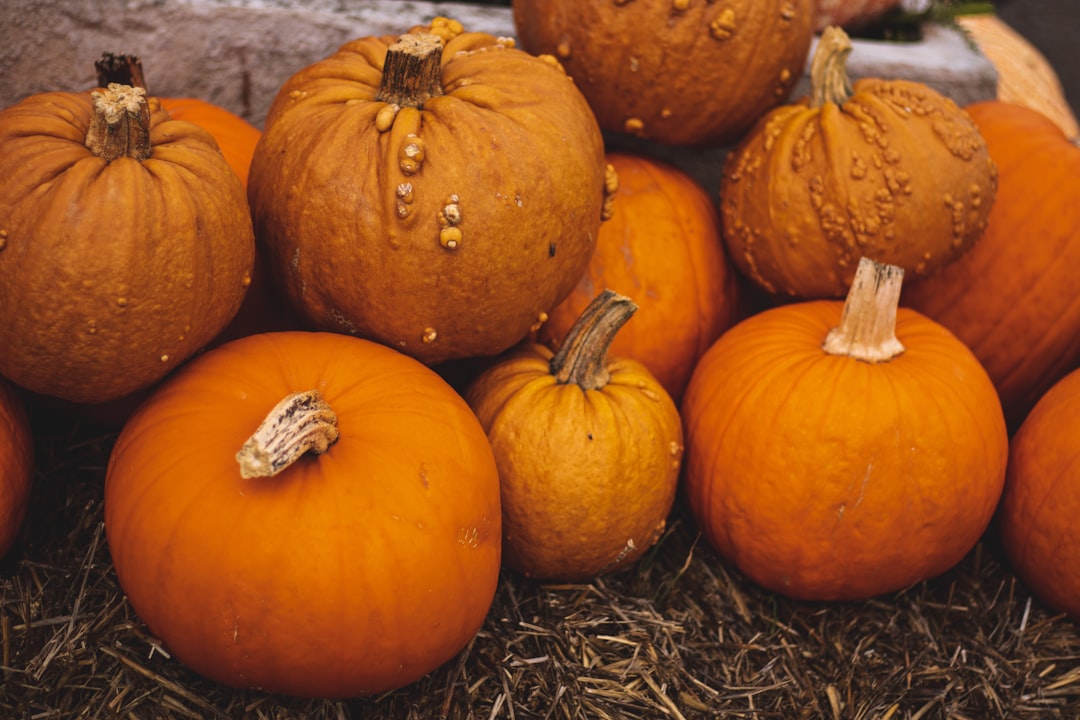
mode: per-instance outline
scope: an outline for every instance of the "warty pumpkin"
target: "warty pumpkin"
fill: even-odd
[[[785,100],[802,75],[813,36],[812,0],[731,0],[722,3],[675,0],[668,2],[634,2],[619,0],[514,0],[512,7],[515,31],[524,50],[557,56],[589,102],[603,130],[672,145],[721,145],[736,141],[762,113]]]
[[[462,398],[427,366],[380,344],[335,333],[281,332],[244,337],[201,354],[155,390],[121,431],[109,460],[105,488],[105,528],[117,577],[137,614],[178,660],[197,672],[224,684],[298,696],[341,697],[379,693],[411,683],[462,650],[482,624],[494,595],[500,564],[501,523],[497,469],[485,433]]]
[[[0,557],[4,556],[11,548],[26,517],[29,504],[33,467],[33,443],[31,427],[22,399],[14,387],[0,377]]]
[[[720,554],[753,581],[772,591],[805,600],[856,600],[894,591],[947,571],[972,549],[988,525],[1000,496],[1006,468],[1008,440],[1002,411],[991,381],[972,353],[945,328],[909,308],[897,308],[902,269],[863,260],[846,301],[816,300],[781,305],[751,316],[724,334],[700,359],[681,405],[687,447],[684,480],[687,503],[702,532]]]
[[[603,288],[634,298],[640,312],[614,336],[610,349],[613,356],[631,358],[643,363],[677,403],[698,358],[742,313],[740,278],[725,253],[715,206],[708,193],[692,178],[674,165],[639,153],[612,151],[607,154],[614,189],[610,217],[601,225],[595,250],[580,281],[567,298],[554,308],[538,332],[538,340],[556,350],[579,316]]]
[[[314,327],[371,338],[431,364],[453,359],[498,354],[523,339],[543,315],[568,294],[581,275],[594,248],[604,202],[605,170],[602,135],[587,103],[556,61],[516,50],[511,39],[464,31],[458,22],[440,18],[398,37],[366,37],[345,44],[332,56],[296,73],[283,85],[271,107],[253,160],[249,193],[256,231],[271,277],[303,320]]]
[[[674,402],[651,373],[638,361],[607,355],[613,337],[638,308],[631,299],[604,289],[582,313],[557,354],[542,344],[526,344],[489,367],[469,387],[465,396],[491,441],[500,478],[503,515],[503,564],[527,576],[547,580],[580,581],[624,569],[641,557],[661,536],[674,500],[683,449],[680,419]]]
[[[953,331],[979,358],[998,389],[1011,428],[1015,430],[1039,397],[1056,381],[1080,363],[1080,282],[1075,269],[1080,260],[1080,151],[1049,118],[1031,108],[989,100],[965,108],[982,133],[999,173],[998,193],[984,234],[968,253],[933,277],[906,286],[901,302],[927,315]]]
[[[1076,520],[1080,513],[1080,371],[1073,371],[1053,385],[1039,400],[1012,439],[1005,487],[997,517],[997,525],[1002,547],[1011,566],[1026,585],[1055,611],[1064,612],[1074,619],[1080,619],[1080,537]]]
[[[171,120],[137,88],[115,85],[89,93],[38,93],[0,112],[0,353],[0,373],[30,391],[88,404],[116,399],[153,384],[212,339],[236,314],[251,278],[254,249],[252,229],[242,184],[226,163],[209,133],[194,124]]]
[[[810,96],[767,113],[725,159],[720,188],[722,234],[732,259],[742,272],[768,292],[782,298],[839,298],[846,294],[861,256],[904,268],[910,281],[930,275],[965,252],[983,232],[996,193],[996,171],[983,139],[969,116],[951,100],[918,81],[863,78],[850,85],[844,65],[853,46],[845,32],[833,26],[822,35],[812,61]]]

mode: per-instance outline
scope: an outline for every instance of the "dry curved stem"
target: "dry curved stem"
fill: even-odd
[[[441,67],[443,40],[437,34],[417,32],[403,35],[387,51],[379,90],[375,99],[400,107],[422,108],[426,100],[443,94],[441,82]]]
[[[236,456],[242,478],[272,477],[289,467],[308,451],[316,455],[324,453],[338,438],[337,416],[317,389],[289,394],[273,408],[254,433],[244,444]]]
[[[616,334],[637,310],[637,306],[631,299],[606,288],[591,301],[569,330],[560,349],[552,358],[549,365],[551,374],[562,384],[574,383],[586,390],[603,388],[610,380],[610,374],[607,368],[607,352]]]
[[[112,83],[103,91],[96,90],[91,93],[93,112],[84,145],[95,155],[109,162],[125,157],[141,160],[150,157],[152,151],[150,141],[150,114],[144,88]]]
[[[810,77],[810,103],[812,108],[819,108],[828,103],[842,105],[851,97],[853,90],[847,71],[847,60],[853,48],[852,42],[844,30],[837,26],[829,26],[821,34],[811,62]]]
[[[901,267],[876,262],[862,257],[844,305],[840,324],[829,332],[823,344],[824,352],[833,355],[841,355],[872,363],[885,362],[903,353],[906,349],[895,336],[896,318],[904,272]]]

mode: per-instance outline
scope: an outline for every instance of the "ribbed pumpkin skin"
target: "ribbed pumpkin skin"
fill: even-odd
[[[252,229],[243,188],[206,131],[193,124],[171,120],[151,98],[151,157],[141,161],[123,157],[108,163],[83,146],[93,111],[90,93],[48,93],[32,96],[0,113],[0,229],[4,242],[0,265],[0,372],[28,390],[76,402],[95,403],[116,399],[154,383],[217,335],[235,315],[249,285],[254,253]]]
[[[823,352],[822,341],[841,318],[842,302],[819,300],[777,307],[751,317],[725,333],[699,361],[681,406],[687,445],[684,482],[688,504],[701,529],[721,555],[759,585],[791,597],[813,600],[859,600],[897,590],[950,569],[973,547],[989,523],[1004,482],[1008,439],[993,386],[976,360],[949,332],[915,312],[900,307],[895,334],[907,351],[887,362],[875,364]]]
[[[904,268],[908,282],[929,275],[966,251],[982,233],[996,193],[996,171],[972,120],[950,100],[918,82],[867,78],[855,81],[853,96],[841,105],[831,102],[812,109],[807,99],[778,108],[763,117],[726,158],[720,187],[722,232],[733,262],[765,291],[785,298],[840,298],[848,291],[860,256]]]
[[[618,173],[619,185],[614,197],[612,215],[601,225],[596,248],[583,277],[568,297],[552,310],[539,333],[540,341],[556,350],[579,315],[600,290],[608,288],[635,299],[640,309],[616,336],[609,350],[614,357],[634,358],[643,363],[677,402],[681,396],[697,359],[741,313],[739,279],[725,253],[716,209],[710,197],[691,177],[671,165],[646,156],[620,152],[608,152],[608,161]]]
[[[985,233],[967,254],[935,277],[906,286],[901,301],[948,327],[973,350],[995,383],[1011,427],[1015,429],[1038,399],[1055,381],[1080,364],[1080,279],[1075,270],[1080,261],[1080,152],[1049,119],[1030,108],[999,102],[984,102],[966,108],[986,140],[991,156],[999,169],[999,190]]]
[[[570,293],[594,250],[604,196],[604,158],[601,132],[583,97],[559,66],[514,48],[488,34],[464,32],[449,40],[442,51],[442,95],[426,101],[422,110],[404,106],[385,133],[376,128],[376,118],[389,104],[375,99],[382,77],[386,52],[397,37],[364,38],[348,43],[332,56],[297,73],[284,84],[270,110],[252,165],[249,194],[254,221],[269,273],[301,317],[313,327],[375,339],[431,364],[446,360],[496,354],[522,340],[539,318]],[[441,220],[450,204],[460,209],[461,240],[456,250],[441,246]],[[414,172],[406,172],[402,162],[411,147],[423,147],[422,161]]]
[[[33,465],[33,446],[30,424],[21,398],[10,384],[0,378],[0,557],[4,556],[11,548],[27,513],[31,486]]]
[[[241,180],[246,190],[251,159],[261,134],[260,130],[239,116],[219,106],[197,98],[160,98],[162,105],[173,119],[194,123],[204,128],[213,136],[227,162]]]
[[[812,0],[735,0],[722,3],[689,2],[682,9],[670,2],[613,2],[609,0],[514,0],[512,7],[517,37],[526,51],[554,55],[563,64],[589,102],[603,130],[630,134],[671,145],[723,144],[733,142],[765,111],[786,99],[803,72],[813,35]]]
[[[1061,379],[1039,400],[1012,440],[1007,478],[997,520],[1002,546],[1013,568],[1034,593],[1055,610],[1065,612],[1075,619],[1080,619],[1080,526],[1076,523],[1080,512],[1080,372],[1073,372]]]
[[[500,563],[501,526],[497,470],[485,435],[465,402],[429,368],[382,345],[338,334],[294,332],[249,336],[206,352],[165,382],[126,424],[110,457],[105,488],[105,524],[117,576],[137,613],[183,664],[220,683],[300,696],[339,697],[377,693],[413,682],[460,651],[482,624],[494,594]],[[338,415],[339,439],[321,457],[306,456],[274,478],[241,479],[235,455],[273,406],[287,394],[317,388]]]

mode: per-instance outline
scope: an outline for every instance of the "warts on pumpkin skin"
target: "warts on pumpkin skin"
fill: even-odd
[[[457,226],[462,222],[462,213],[460,203],[460,196],[453,194],[446,199],[443,209],[438,212],[437,217],[440,226],[439,241],[441,246],[449,250],[454,250],[459,247],[463,237],[461,229]]]

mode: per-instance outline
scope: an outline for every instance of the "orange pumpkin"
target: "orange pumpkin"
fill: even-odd
[[[945,328],[910,309],[897,307],[902,269],[863,260],[845,304],[835,300],[804,301],[765,310],[730,329],[704,354],[693,374],[681,407],[687,446],[685,480],[687,503],[702,531],[721,555],[759,585],[784,595],[811,600],[852,600],[894,591],[949,570],[976,544],[992,517],[1004,481],[1008,439],[1000,405],[990,379],[970,351]]]
[[[1080,371],[1074,371],[1059,381],[1039,400],[1012,440],[1006,484],[998,515],[998,526],[1003,549],[1014,570],[1035,594],[1055,610],[1080,620],[1080,537],[1077,532],[1077,518],[1080,514]]]
[[[581,275],[594,248],[604,200],[605,168],[602,136],[587,103],[557,63],[515,49],[512,40],[463,30],[458,22],[441,18],[399,37],[366,37],[346,44],[332,56],[298,72],[283,85],[271,107],[252,164],[249,195],[257,233],[270,275],[302,320],[316,327],[378,340],[428,363],[500,353],[525,338],[534,324],[569,293]]]
[[[844,31],[832,26],[822,35],[811,65],[811,96],[767,113],[726,158],[720,185],[722,233],[735,265],[764,290],[782,298],[840,298],[848,289],[861,256],[904,268],[910,280],[930,275],[965,252],[983,232],[996,192],[996,172],[985,143],[969,116],[952,101],[920,82],[863,78],[849,85],[845,64],[853,46]]]
[[[990,155],[999,168],[999,190],[984,234],[967,254],[932,278],[907,286],[902,301],[948,327],[973,350],[995,382],[1009,421],[1014,430],[1041,395],[1056,381],[1080,363],[1080,280],[1074,270],[1080,260],[1080,151],[1053,122],[1033,109],[989,100],[966,108],[987,142]]]
[[[605,290],[585,309],[556,355],[542,344],[526,345],[489,367],[469,386],[466,397],[490,438],[501,480],[505,565],[530,577],[577,582],[626,568],[650,548],[662,534],[674,499],[682,453],[682,435],[679,414],[673,401],[644,366],[636,361],[607,356],[612,339],[637,308],[628,297]]]
[[[607,157],[617,179],[610,217],[600,227],[596,249],[581,280],[568,297],[551,311],[537,338],[555,350],[596,294],[605,287],[634,298],[641,311],[614,337],[610,351],[615,356],[635,359],[643,363],[677,402],[681,396],[697,358],[735,321],[740,311],[739,279],[724,251],[716,209],[709,195],[689,176],[672,165],[644,155],[612,151]]]
[[[105,489],[105,524],[116,575],[136,612],[175,657],[195,671],[224,684],[301,696],[340,697],[384,692],[416,680],[460,651],[482,624],[495,592],[500,564],[501,521],[497,470],[485,434],[463,399],[429,368],[383,345],[332,333],[283,332],[248,336],[205,352],[160,386],[126,424],[109,459]]]
[[[75,402],[92,403],[115,399],[152,385],[217,335],[235,316],[250,283],[254,252],[252,228],[242,184],[225,162],[210,134],[196,125],[172,120],[139,88],[116,85],[90,93],[41,93],[0,112],[0,278],[0,372],[25,389]]]
[[[673,145],[722,145],[737,140],[761,114],[784,100],[802,75],[813,36],[812,0],[729,0],[725,2],[631,2],[619,0],[514,0],[512,7],[515,30],[524,50],[553,55],[563,64],[589,102],[602,129]]]
[[[33,465],[33,447],[30,423],[21,398],[10,384],[0,378],[0,558],[10,550],[27,513],[31,486]]]

